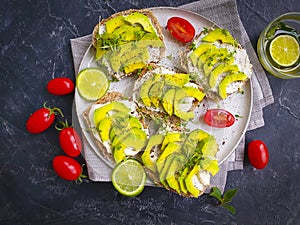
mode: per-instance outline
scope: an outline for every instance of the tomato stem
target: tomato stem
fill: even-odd
[[[51,114],[53,114],[57,115],[57,111],[58,113],[61,117],[64,117],[64,115],[61,109],[56,107],[50,108],[52,107],[48,107],[47,104],[46,106],[47,102],[48,101],[44,102],[43,107],[49,110],[49,118]]]
[[[60,122],[56,123],[55,128],[56,130],[60,131],[71,126],[68,125],[68,122],[66,118],[65,121],[58,121]],[[60,126],[61,124],[61,128]]]
[[[81,174],[80,175],[75,182],[76,184],[80,184],[84,181],[81,179],[84,179],[88,177],[88,176],[83,174],[83,168],[85,165],[86,164],[82,164],[81,169],[82,167],[81,172]]]

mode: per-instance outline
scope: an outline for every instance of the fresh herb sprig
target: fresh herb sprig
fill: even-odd
[[[228,204],[229,203],[233,200],[232,199],[236,194],[238,190],[237,189],[233,189],[227,190],[222,196],[222,194],[219,188],[215,187],[212,187],[212,192],[208,195],[211,197],[217,198],[218,202],[217,206],[222,206],[226,209],[231,213],[234,215],[235,215],[236,211],[234,207],[233,206]]]

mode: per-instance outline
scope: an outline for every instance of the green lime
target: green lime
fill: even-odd
[[[79,72],[76,80],[76,84],[78,91],[81,96],[82,97],[87,100],[94,101],[99,99],[105,95],[109,87],[109,81],[107,77],[104,72],[100,69],[96,68],[87,68]]]
[[[299,44],[297,40],[293,36],[289,35],[279,35],[272,40],[270,44],[270,55],[273,60],[279,65],[284,67],[288,67],[293,65],[298,61],[300,53],[299,50]]]
[[[112,182],[117,191],[122,194],[129,197],[133,197],[136,196],[142,192],[144,188],[146,180],[146,174],[143,167],[140,162],[134,159],[127,159],[127,160],[120,162],[114,169],[112,173]]]

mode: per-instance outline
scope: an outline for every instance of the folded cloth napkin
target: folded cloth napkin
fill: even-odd
[[[249,125],[247,130],[252,130],[264,126],[263,112],[263,108],[274,101],[269,83],[265,73],[259,62],[255,52],[251,44],[248,36],[239,17],[235,0],[218,0],[214,1],[208,0],[203,0],[183,5],[178,7],[178,8],[195,12],[215,22],[216,24],[229,30],[238,41],[246,50],[253,65],[254,74],[251,79],[253,90],[253,107]],[[245,144],[245,138],[243,138],[235,150],[220,166],[220,171],[211,181],[211,186],[217,186],[223,193],[226,183],[227,175],[227,171],[243,169],[243,165]],[[84,157],[86,161],[90,180],[97,181],[107,182],[111,181],[111,175],[112,169],[96,155],[86,141],[84,141]],[[71,46],[73,57],[75,72],[77,75],[79,66],[84,54],[91,43],[92,36],[90,35],[74,39],[71,39]]]

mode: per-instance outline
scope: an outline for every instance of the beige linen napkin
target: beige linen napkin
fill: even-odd
[[[252,130],[264,126],[263,112],[263,108],[274,101],[269,83],[265,73],[260,64],[246,32],[239,17],[235,0],[219,0],[215,1],[207,0],[203,0],[177,7],[179,8],[195,12],[210,19],[220,26],[228,29],[239,42],[246,50],[253,65],[254,75],[251,80],[253,88],[253,107],[248,130]],[[233,170],[243,169],[244,154],[245,146],[245,139],[244,137],[233,153],[225,162],[221,164],[219,173],[214,177],[212,178],[211,185],[216,186],[222,191],[223,191],[226,184],[227,172]],[[92,181],[98,181],[107,182],[111,181],[111,173],[112,169],[96,155],[89,145],[85,141],[84,146],[84,156],[87,165],[89,177]],[[71,40],[71,45],[75,70],[75,74],[78,74],[78,69],[84,54],[91,43],[91,35],[85,36]]]

